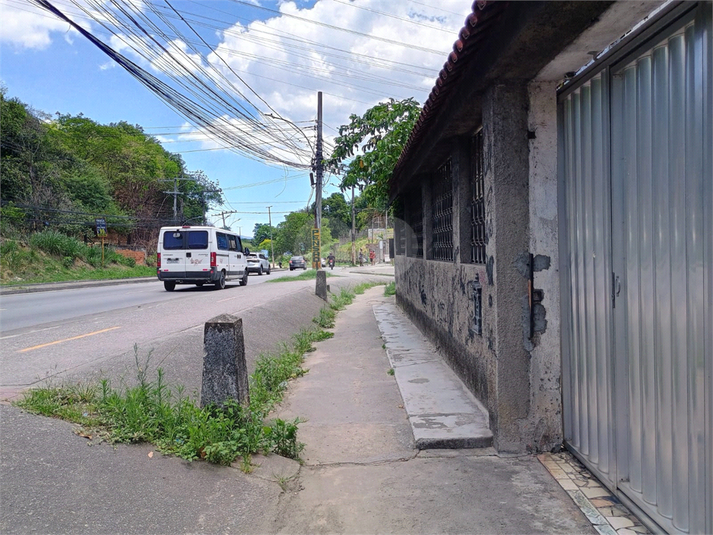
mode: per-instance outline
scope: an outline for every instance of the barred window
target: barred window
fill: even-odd
[[[415,188],[407,197],[406,203],[404,207],[406,228],[405,231],[407,243],[407,256],[412,257],[423,258],[423,221],[422,198],[420,192],[420,188]]]
[[[477,264],[486,264],[485,239],[485,218],[484,185],[483,146],[482,128],[472,139],[471,154],[472,161],[470,183],[471,196],[469,209],[470,213],[470,262]]]
[[[449,261],[453,260],[453,188],[452,167],[450,158],[437,171],[433,185],[432,198],[432,256],[433,260]]]
[[[404,202],[405,198],[401,194],[397,199],[393,205],[394,223],[394,237],[395,255],[406,255],[406,224],[404,220]]]

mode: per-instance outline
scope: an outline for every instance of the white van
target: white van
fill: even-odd
[[[213,227],[184,225],[160,228],[157,250],[157,278],[164,282],[164,286],[167,291],[174,291],[176,284],[194,284],[200,287],[207,283],[214,285],[216,289],[223,289],[227,280],[239,279],[242,286],[247,285],[248,279],[247,261],[246,256],[250,250],[244,249],[239,234]]]

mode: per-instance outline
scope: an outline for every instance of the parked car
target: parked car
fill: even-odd
[[[256,273],[261,276],[263,273],[270,274],[270,265],[269,261],[266,256],[262,253],[250,253],[247,257],[247,268],[249,273]]]
[[[289,265],[289,269],[292,270],[299,268],[306,270],[307,268],[307,262],[303,256],[294,256],[290,258]]]

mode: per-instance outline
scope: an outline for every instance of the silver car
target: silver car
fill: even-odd
[[[256,273],[259,275],[263,275],[263,273],[270,274],[270,264],[267,258],[264,254],[260,253],[250,253],[247,257],[247,269],[249,273]]]

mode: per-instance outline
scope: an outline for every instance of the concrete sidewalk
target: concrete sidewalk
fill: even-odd
[[[490,448],[468,449],[418,449],[413,430],[433,415],[430,427],[447,429],[447,423],[481,407],[466,404],[455,382],[445,389],[444,376],[436,383],[413,373],[428,361],[426,353],[413,360],[425,346],[393,308],[393,298],[384,298],[382,285],[368,291],[338,315],[333,338],[320,343],[304,362],[310,373],[292,382],[278,416],[305,420],[299,425],[299,439],[306,444],[302,464],[272,455],[252,459],[259,466],[250,474],[231,468],[161,456],[152,446],[91,445],[66,422],[29,415],[7,405],[0,406],[1,533],[400,533],[596,533],[590,522],[535,456],[501,458]],[[441,389],[451,408],[425,403],[438,403]],[[426,390],[408,391],[408,387],[423,388],[434,385],[428,398]]]
[[[305,366],[310,372],[292,384],[279,415],[284,418],[303,418],[298,437],[307,444],[303,453],[304,466],[290,475],[283,474],[291,483],[291,490],[284,495],[274,522],[266,528],[269,533],[591,533],[597,532],[577,506],[534,456],[500,458],[491,448],[418,450],[414,437],[425,418],[423,410],[430,403],[434,411],[449,406],[452,415],[480,411],[444,373],[437,382],[423,382],[425,367],[416,375],[397,354],[411,352],[413,357],[426,347],[412,331],[399,341],[398,326],[407,327],[393,309],[393,298],[385,298],[381,287],[371,289],[338,315],[333,338],[317,345],[317,350],[307,356]],[[459,426],[449,428],[443,412],[433,416],[442,424],[444,445],[457,445],[448,436]],[[392,331],[382,337],[374,310],[383,322],[391,322]],[[423,355],[410,368],[437,366]],[[431,385],[431,392],[427,396],[424,390],[414,393],[412,386]],[[388,373],[394,366],[395,376]]]

